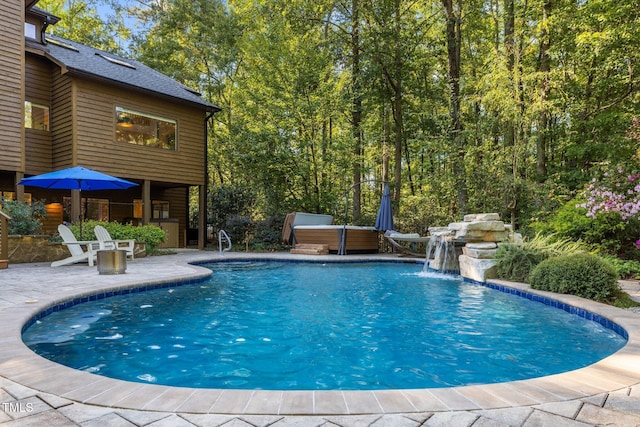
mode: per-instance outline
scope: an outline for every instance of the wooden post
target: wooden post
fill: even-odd
[[[10,217],[4,213],[0,211],[0,269],[6,269],[8,266],[8,258],[9,254],[8,245],[8,221]]]
[[[142,221],[143,225],[147,225],[150,223],[152,215],[151,189],[151,180],[144,180],[142,186],[143,213],[143,217]]]
[[[207,201],[206,186],[202,185],[199,188],[199,207],[198,230],[198,249],[202,250],[206,247],[207,231]],[[185,241],[185,247],[186,245],[186,239]]]

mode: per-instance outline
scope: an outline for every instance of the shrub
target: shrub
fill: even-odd
[[[598,301],[605,302],[615,295],[618,288],[617,283],[618,277],[613,267],[603,259],[594,255],[583,253],[550,258],[542,262],[534,268],[529,277],[530,286],[534,289],[574,295]]]
[[[611,256],[602,257],[613,266],[617,273],[620,278],[625,279],[636,279],[640,278],[640,262],[632,260],[624,260]]]
[[[538,233],[534,238],[526,240],[520,245],[512,244],[504,244],[500,246],[495,256],[496,266],[496,271],[499,278],[512,281],[526,282],[529,275],[534,268],[541,262],[548,258],[584,252],[581,242],[575,242],[565,239],[556,239],[554,235],[544,236]]]
[[[584,244],[580,241],[574,241],[566,238],[562,238],[554,234],[547,235],[537,234],[531,239],[525,240],[523,244],[527,249],[541,253],[544,259],[551,257],[576,254],[584,252]]]
[[[499,247],[494,258],[496,262],[496,272],[499,278],[511,281],[522,282],[526,281],[531,271],[544,259],[542,254],[537,251],[529,249],[523,246],[511,244],[506,244]]]
[[[235,217],[245,217],[250,218],[256,201],[255,191],[247,185],[224,185],[216,186],[208,195],[208,223],[213,225],[215,231],[222,229],[229,232],[230,225],[235,226],[242,221]],[[235,236],[236,241],[240,239],[244,240],[244,236]],[[243,235],[243,230],[239,232]]]
[[[238,215],[232,215],[227,218],[223,228],[228,234],[234,244],[248,244],[247,240],[252,232],[253,230],[253,223],[249,217]]]
[[[100,225],[106,228],[110,235],[115,240],[127,240],[132,239],[138,242],[144,242],[146,245],[146,251],[149,256],[158,253],[158,248],[160,243],[165,241],[166,237],[165,231],[158,227],[153,225],[135,226],[131,224],[123,224],[116,222],[109,222],[90,220],[82,223],[82,235],[80,235],[80,224],[75,224],[69,227],[72,231],[78,240],[94,240],[95,236],[93,232],[95,226]]]
[[[253,238],[251,244],[253,249],[257,250],[278,249],[281,247],[282,225],[284,221],[284,215],[273,215],[262,221],[259,221],[254,224]]]
[[[31,205],[24,202],[9,200],[2,201],[2,211],[12,218],[8,223],[8,235],[32,235],[37,233],[42,227],[42,218],[46,217],[46,210],[44,204],[39,201],[33,201]]]
[[[605,171],[586,185],[579,198],[565,205],[549,222],[547,226],[554,232],[566,237],[574,239],[580,238],[599,252],[616,256],[626,259],[640,259],[640,254],[636,242],[640,236],[640,174],[632,170],[626,170],[621,166]]]
[[[640,236],[640,223],[639,219],[629,218],[624,220],[618,212],[598,213],[587,217],[588,211],[579,200],[573,200],[561,208],[548,222],[537,226],[537,230],[553,234],[559,238],[574,240],[579,239],[591,248],[601,253],[613,255],[627,259],[634,259],[640,257],[640,252],[636,247],[635,242]]]

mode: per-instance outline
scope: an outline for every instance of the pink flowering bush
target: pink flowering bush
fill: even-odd
[[[627,171],[620,166],[611,171],[605,172],[601,178],[594,178],[585,189],[582,201],[575,204],[575,208],[589,219],[588,224],[581,223],[582,233],[581,239],[591,244],[599,251],[627,259],[640,259],[640,174]]]
[[[588,210],[586,214],[588,217],[595,218],[599,214],[618,214],[623,222],[632,219],[640,219],[640,174],[633,172],[625,172],[622,167],[618,167],[614,172],[606,172],[601,179],[594,178],[585,191],[585,195],[586,201],[577,206]]]

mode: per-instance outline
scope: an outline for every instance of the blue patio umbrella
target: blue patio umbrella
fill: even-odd
[[[377,231],[384,231],[393,230],[393,219],[391,199],[390,192],[388,184],[385,184],[380,206],[378,212],[374,227]]]
[[[79,166],[74,167],[34,176],[22,179],[19,183],[19,185],[31,186],[49,189],[76,190],[86,191],[99,190],[108,190],[127,189],[138,184],[86,168]]]
[[[106,174],[80,166],[69,168],[34,176],[22,179],[18,184],[26,186],[30,186],[49,189],[89,191],[100,190],[112,190],[127,189],[138,184]]]

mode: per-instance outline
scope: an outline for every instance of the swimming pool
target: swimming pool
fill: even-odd
[[[73,367],[116,378],[170,385],[199,387],[267,389],[373,389],[437,387],[505,381],[542,376],[586,366],[621,348],[626,340],[597,323],[530,300],[471,283],[422,275],[422,264],[378,263],[346,264],[310,264],[248,261],[210,264],[213,274],[211,281],[110,298],[77,305],[42,318],[24,332],[24,340],[41,355]],[[187,309],[175,311],[179,302],[185,302]],[[125,329],[124,319],[129,318],[133,329]],[[212,331],[217,341],[207,341]]]

